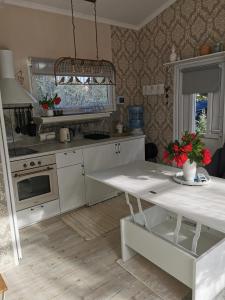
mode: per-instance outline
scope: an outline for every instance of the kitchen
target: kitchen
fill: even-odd
[[[110,0],[105,6],[100,1],[66,1],[67,3],[37,0],[12,2],[5,0],[0,9],[0,26],[8,30],[1,33],[0,55],[1,95],[3,108],[1,112],[1,159],[4,173],[8,174],[1,189],[2,199],[7,199],[7,209],[4,203],[4,247],[2,272],[8,286],[5,295],[6,299],[99,299],[128,299],[132,297],[154,299],[191,299],[189,279],[183,279],[160,265],[138,256],[129,264],[120,260],[120,220],[139,211],[142,215],[142,207],[130,185],[126,190],[115,182],[122,176],[127,176],[125,165],[133,166],[138,160],[141,166],[145,159],[160,163],[165,146],[173,139],[174,129],[184,131],[174,109],[173,80],[173,45],[176,44],[176,64],[181,54],[181,64],[189,63],[186,59],[193,59],[189,64],[212,63],[222,66],[224,59],[222,48],[217,52],[199,58],[193,47],[189,49],[187,39],[182,45],[178,28],[179,20],[170,17],[180,9],[183,15],[189,5],[184,1],[143,1],[143,6],[132,1],[133,8],[127,11],[127,0],[121,5],[121,17]],[[224,143],[221,135],[223,124],[215,121],[210,109],[217,115],[217,109],[211,103],[207,110],[213,124],[209,126],[203,140],[213,153]],[[194,9],[198,6],[206,21],[209,14],[202,2],[198,0],[188,8]],[[223,40],[218,18],[214,19],[216,42]],[[217,91],[221,87],[213,87],[209,94],[222,109],[222,97],[217,99]],[[143,209],[152,207],[148,198],[143,192]],[[148,183],[144,165],[142,174],[137,175]],[[29,278],[35,282],[29,289],[25,283]],[[164,34],[170,36],[167,45],[163,46]],[[165,22],[176,29],[167,32]],[[101,171],[107,171],[110,176],[101,177]],[[216,243],[223,238],[217,231]],[[214,12],[218,12],[220,5],[215,3]],[[150,40],[148,25],[155,40]],[[187,30],[192,34],[194,21]],[[146,274],[136,274],[136,270],[144,270]],[[7,90],[7,80],[14,83]],[[188,131],[195,131],[192,123]],[[219,228],[212,227],[212,235]],[[153,26],[156,19],[158,23],[157,29]],[[119,174],[110,173],[115,168]],[[162,218],[164,212],[156,211]],[[14,268],[14,262],[20,266]],[[32,289],[37,296],[32,296]],[[74,77],[74,67],[77,71]]]

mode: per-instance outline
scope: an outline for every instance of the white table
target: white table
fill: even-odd
[[[127,260],[137,252],[144,256],[193,289],[193,300],[210,300],[224,288],[225,282],[225,180],[213,177],[210,184],[203,186],[186,186],[175,183],[172,178],[178,169],[158,164],[142,161],[138,161],[130,164],[86,175],[91,178],[112,187],[125,193],[127,202],[131,211],[131,216],[121,220],[121,230],[122,256],[123,260]],[[129,199],[129,194],[137,198],[139,213],[135,215]],[[142,212],[141,200],[148,201],[156,206]],[[197,223],[191,230],[182,222],[187,218]]]

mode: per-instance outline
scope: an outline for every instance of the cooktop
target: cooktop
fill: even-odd
[[[15,157],[27,155],[38,153],[38,151],[28,148],[22,147],[18,148],[13,148],[9,149],[9,156],[11,157]]]

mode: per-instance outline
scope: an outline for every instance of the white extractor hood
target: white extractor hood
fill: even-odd
[[[21,84],[16,81],[13,60],[13,54],[11,50],[0,50],[0,90],[2,101],[3,106],[23,106],[33,104],[35,101],[31,94],[26,91],[21,85]]]

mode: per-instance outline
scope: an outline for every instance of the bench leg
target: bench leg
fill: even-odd
[[[121,240],[121,249],[122,259],[124,262],[128,260],[137,254],[136,253],[136,252],[126,245],[125,241],[125,237],[124,222],[126,220],[122,219],[120,221]]]

